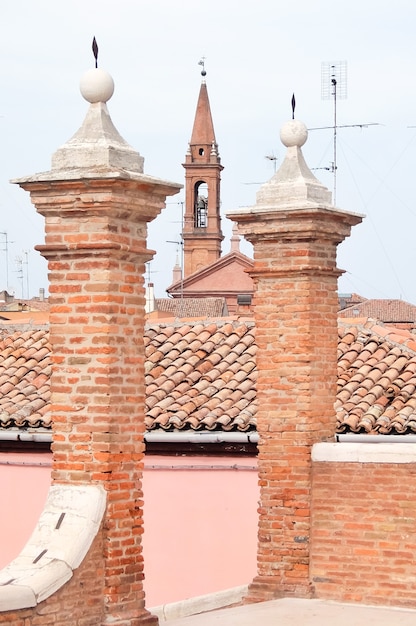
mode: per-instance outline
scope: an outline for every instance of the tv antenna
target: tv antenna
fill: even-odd
[[[22,264],[22,266],[25,265],[26,267],[26,281],[27,297],[28,301],[30,299],[29,290],[29,250],[22,250],[23,254],[25,255],[25,259]]]
[[[8,263],[9,247],[9,243],[13,243],[15,242],[10,242],[7,231],[1,231],[0,235],[4,236],[4,248],[1,249],[2,252],[5,252],[5,257],[6,279],[6,291],[8,291],[9,287],[9,267]]]
[[[322,99],[333,99],[334,104],[333,145],[333,161],[331,167],[333,174],[333,201],[336,206],[336,187],[337,165],[337,99],[347,99],[347,65],[346,61],[341,61],[337,62],[323,62],[321,66],[321,95]]]
[[[346,61],[338,62],[330,62],[322,63],[321,80],[321,93],[322,99],[329,99],[333,98],[334,104],[334,121],[333,126],[310,128],[308,130],[314,130],[333,129],[333,160],[328,168],[313,168],[316,169],[326,169],[332,172],[334,177],[333,188],[333,199],[334,205],[336,204],[337,160],[337,129],[342,128],[366,128],[370,126],[379,125],[379,123],[367,123],[338,125],[337,120],[337,99],[347,99],[347,65]]]
[[[274,172],[275,174],[276,172],[276,163],[278,159],[278,157],[273,154],[275,153],[271,152],[270,154],[266,155],[265,154],[265,159],[269,160],[269,161],[273,162]]]
[[[24,288],[23,286],[24,282],[23,264],[23,260],[21,256],[16,256],[15,259],[15,263],[18,269],[14,271],[18,274],[18,278],[21,282],[21,298],[23,301],[24,297]]]
[[[179,263],[179,252],[180,250],[180,298],[179,317],[183,316],[184,308],[184,242],[183,232],[184,230],[184,201],[178,201],[171,204],[176,204],[181,206],[181,231],[178,240],[166,240],[167,243],[175,244],[177,246],[176,251],[177,257],[176,262],[177,266]],[[205,57],[203,57],[199,64],[203,64]]]

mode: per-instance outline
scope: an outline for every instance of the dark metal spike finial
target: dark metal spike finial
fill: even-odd
[[[206,76],[205,63],[205,61],[206,57],[202,57],[200,61],[199,60],[198,65],[201,65],[202,67],[201,75],[204,77]]]
[[[294,119],[295,113],[296,102],[294,92],[292,95],[291,106],[292,104],[292,119]]]
[[[95,36],[93,38],[92,46],[92,50],[94,55],[95,61],[95,68],[99,67],[98,66],[98,47]]]

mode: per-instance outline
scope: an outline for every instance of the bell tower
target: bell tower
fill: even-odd
[[[184,253],[184,278],[218,260],[221,255],[221,242],[223,238],[221,228],[220,205],[220,184],[222,167],[215,136],[207,88],[205,80],[206,73],[202,59],[202,79],[191,139],[183,166],[185,170],[185,207],[183,231]]]

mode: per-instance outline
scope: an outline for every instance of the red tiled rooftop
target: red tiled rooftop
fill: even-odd
[[[51,349],[49,341],[49,333],[45,327],[35,327],[26,325],[18,328],[7,325],[0,327],[0,427],[4,428],[13,427],[29,427],[33,428],[42,427],[50,428],[50,420],[49,403],[50,399]]]
[[[416,323],[416,306],[412,304],[399,299],[369,299],[362,302],[356,303],[344,309],[338,313],[338,317],[345,317],[349,318],[360,317],[367,317],[387,323]]]
[[[256,426],[256,354],[254,321],[225,318],[221,320],[148,324],[145,332],[146,430],[253,430]],[[380,325],[365,319],[355,320],[339,320],[338,366],[338,391],[335,405],[338,433],[402,434],[416,432],[416,337],[410,332]],[[49,406],[51,361],[47,327],[24,326],[17,328],[0,325],[0,428],[50,428]]]
[[[217,298],[213,297],[201,298],[194,298],[186,297],[184,298],[159,298],[155,300],[156,310],[160,313],[166,313],[175,317],[186,318],[196,317],[201,318],[211,318],[216,319],[227,314],[227,308],[225,298]]]

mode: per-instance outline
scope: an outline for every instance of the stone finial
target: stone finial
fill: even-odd
[[[80,81],[80,91],[85,100],[92,104],[99,102],[106,103],[112,96],[114,92],[114,82],[110,74],[100,68],[95,68],[85,72]]]
[[[292,119],[283,125],[280,132],[280,138],[283,144],[287,147],[292,147],[296,146],[300,148],[306,143],[308,136],[308,131],[304,123],[297,120]]]
[[[293,119],[283,125],[280,132],[280,139],[287,148],[286,156],[281,166],[272,178],[259,189],[256,199],[258,204],[254,210],[262,211],[262,207],[271,207],[287,209],[294,206],[298,207],[302,204],[309,208],[314,206],[327,207],[332,207],[332,194],[313,174],[305,162],[301,148],[307,142],[308,134],[306,126],[298,120]]]
[[[142,174],[144,159],[120,136],[112,121],[105,103],[112,97],[114,90],[114,82],[109,73],[102,69],[96,67],[83,74],[80,83],[80,91],[85,100],[91,104],[81,127],[72,138],[57,150],[52,157],[52,171],[95,170],[123,170]]]

